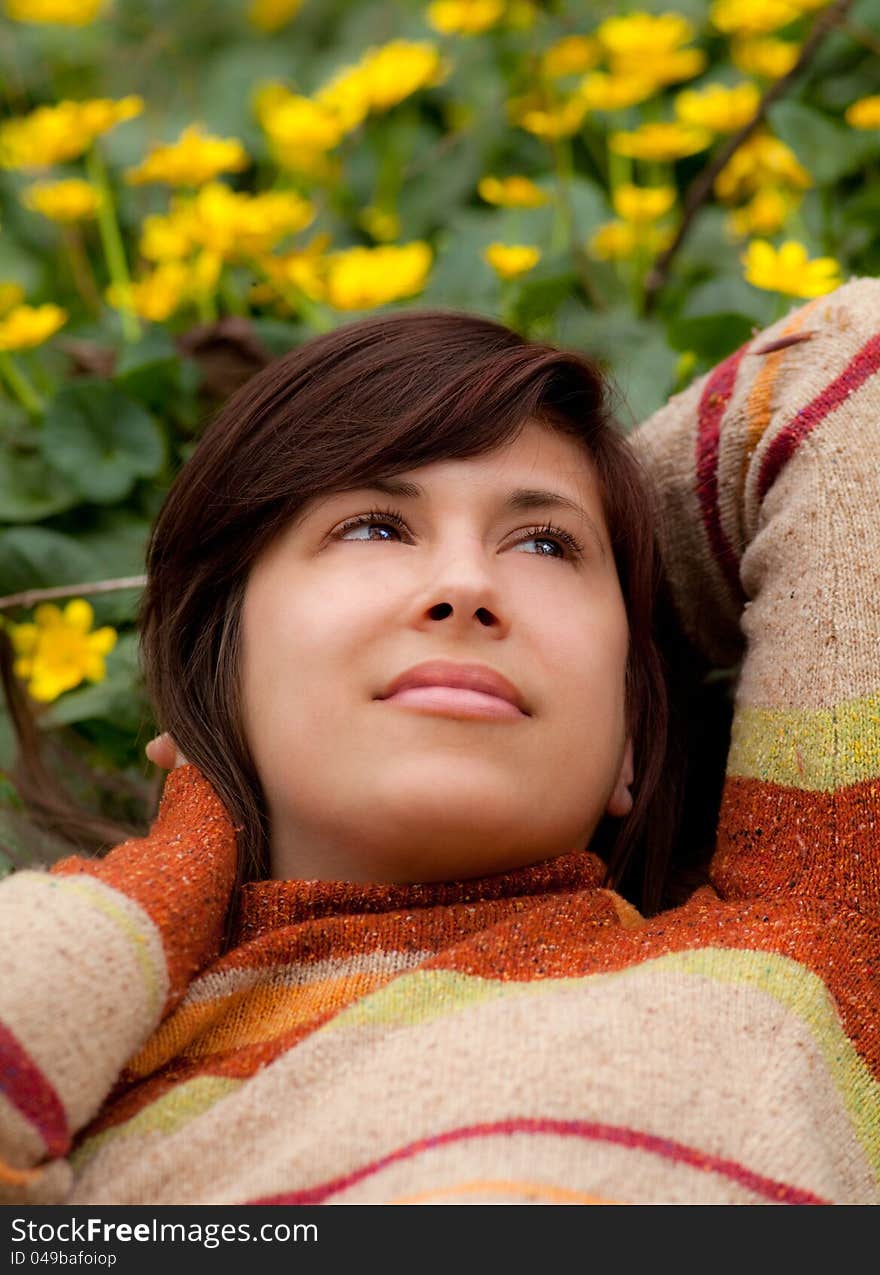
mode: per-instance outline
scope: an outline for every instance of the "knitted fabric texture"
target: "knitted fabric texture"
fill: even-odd
[[[856,280],[782,318],[657,412],[631,438],[660,492],[663,554],[683,627],[707,658],[726,665],[743,654],[711,879],[681,906],[646,920],[602,882],[602,864],[589,850],[479,880],[406,886],[273,879],[244,886],[238,935],[225,953],[219,946],[234,879],[237,831],[209,782],[191,765],[169,774],[150,834],[115,847],[104,859],[65,858],[48,871],[20,869],[0,886],[0,1200],[11,1203],[880,1203],[880,281]]]

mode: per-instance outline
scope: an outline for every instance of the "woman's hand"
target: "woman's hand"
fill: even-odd
[[[162,768],[171,769],[187,764],[187,760],[177,748],[174,740],[168,732],[164,732],[149,742],[145,748],[146,755],[154,764]]]

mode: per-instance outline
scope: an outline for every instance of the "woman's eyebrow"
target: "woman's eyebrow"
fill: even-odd
[[[504,504],[505,508],[516,512],[544,508],[561,508],[573,513],[582,520],[594,536],[603,558],[607,558],[604,544],[596,526],[580,503],[561,493],[545,489],[529,488],[518,488],[509,492]],[[377,478],[357,489],[367,491],[375,491],[392,497],[416,499],[425,495],[424,488],[415,482],[396,478]]]

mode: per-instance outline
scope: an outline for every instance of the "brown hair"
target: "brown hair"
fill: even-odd
[[[634,748],[633,810],[623,819],[605,817],[590,844],[608,864],[608,884],[624,889],[648,915],[662,907],[681,804],[681,761],[672,732],[662,635],[655,630],[663,578],[655,533],[657,513],[648,477],[613,418],[608,385],[595,364],[578,354],[528,340],[496,322],[473,315],[435,310],[407,310],[374,315],[313,338],[256,373],[222,406],[173,483],[152,529],[146,557],[147,580],[137,619],[142,670],[156,719],[211,783],[239,827],[239,882],[269,876],[269,834],[264,796],[244,734],[238,670],[242,601],[252,564],[309,498],[442,460],[480,456],[512,440],[527,418],[540,420],[582,441],[595,465],[629,623],[626,711]],[[36,815],[46,814],[46,799],[22,770],[18,785]],[[21,691],[13,720],[22,746],[36,743],[22,734]],[[77,823],[67,824],[56,800],[53,828],[63,834]],[[14,693],[8,668],[3,673],[8,699]],[[9,639],[1,635],[5,665]]]

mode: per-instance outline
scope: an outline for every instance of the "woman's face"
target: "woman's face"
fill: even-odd
[[[513,443],[479,458],[431,463],[388,481],[418,485],[421,494],[392,494],[369,487],[312,499],[252,567],[244,598],[242,672],[246,732],[269,807],[272,877],[390,882],[456,879],[504,871],[586,847],[604,813],[624,816],[631,806],[632,752],[624,717],[628,624],[592,462],[580,442],[530,420]],[[434,659],[498,671],[517,689],[524,712],[506,701],[449,690],[411,690],[383,700],[391,683],[412,667]],[[356,526],[351,521],[378,508],[401,514],[401,525],[374,514]],[[583,547],[579,552],[551,532],[534,531],[549,522]],[[552,495],[515,500],[516,493],[537,491]]]

